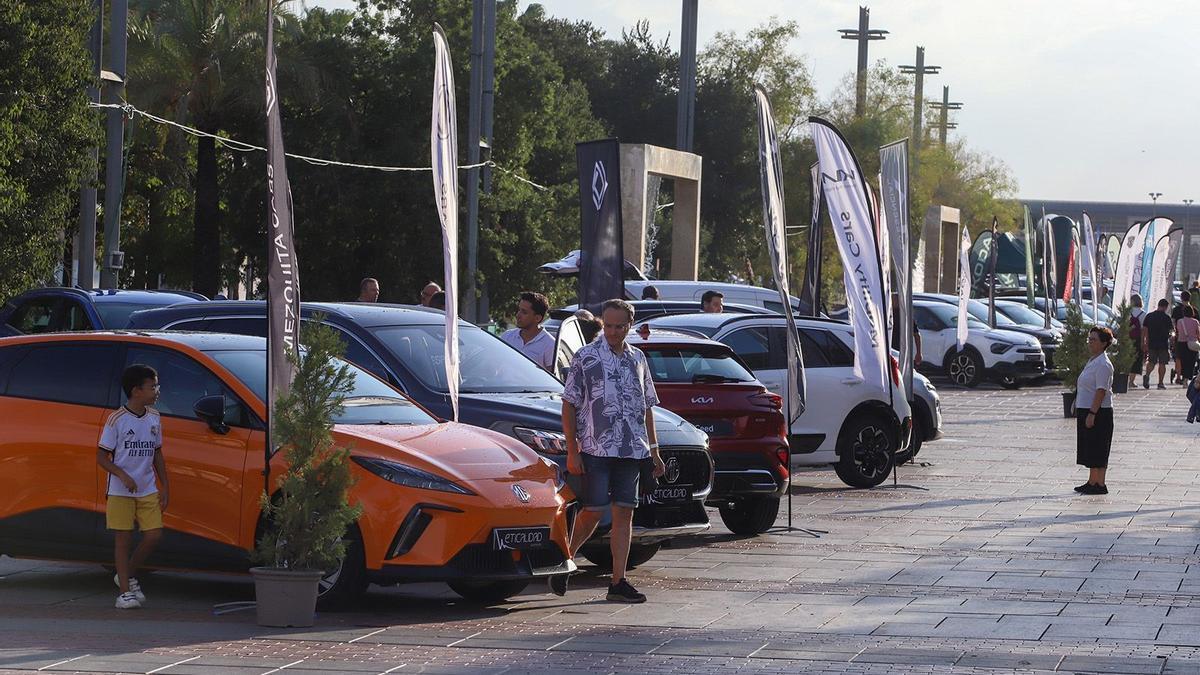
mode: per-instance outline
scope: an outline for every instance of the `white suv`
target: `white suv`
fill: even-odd
[[[889,403],[889,392],[853,377],[853,334],[850,325],[834,320],[797,317],[807,385],[806,409],[791,426],[790,440],[793,467],[833,465],[840,479],[854,487],[872,487],[884,481],[897,459],[904,460],[912,453],[909,447],[913,414],[904,396],[898,395]],[[786,379],[786,319],[779,315],[691,314],[648,319],[652,331],[656,328],[686,331],[706,336],[730,346],[769,390],[782,396]],[[931,423],[940,427],[940,408],[934,393]],[[938,436],[923,434],[922,441]],[[892,374],[899,379],[893,361]]]
[[[967,387],[976,387],[985,379],[996,380],[1006,387],[1015,388],[1025,381],[1036,379],[1045,374],[1045,355],[1037,338],[1020,332],[991,328],[968,313],[968,338],[961,352],[957,347],[958,308],[943,302],[914,300],[913,316],[921,337],[922,368],[943,372],[953,383]]]

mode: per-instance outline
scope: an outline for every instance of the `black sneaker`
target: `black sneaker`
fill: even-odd
[[[610,585],[606,599],[613,602],[620,602],[632,604],[644,603],[647,597],[633,588],[625,578],[615,584]]]
[[[1166,387],[1163,383],[1159,382],[1157,386],[1157,389],[1161,390],[1165,390],[1167,388]]]
[[[1076,492],[1085,493],[1089,488],[1094,487],[1090,483],[1085,483],[1072,489]]]
[[[1095,485],[1089,484],[1081,492],[1082,494],[1093,495],[1101,495],[1108,494],[1107,486],[1103,485]]]
[[[557,596],[565,596],[567,590],[569,575],[566,574],[557,575],[551,576],[548,581],[548,585],[550,592]]]

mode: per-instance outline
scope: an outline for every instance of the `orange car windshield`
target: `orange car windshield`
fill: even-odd
[[[338,365],[346,365],[354,377],[354,385],[344,401],[343,411],[334,418],[335,424],[362,425],[380,424],[389,425],[414,425],[433,424],[437,421],[408,399],[368,372],[351,363],[338,360]],[[265,396],[266,386],[266,352],[245,350],[213,350],[206,353],[228,370],[262,400]]]

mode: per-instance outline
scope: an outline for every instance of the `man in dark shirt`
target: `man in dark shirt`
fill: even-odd
[[[1143,387],[1149,389],[1150,370],[1157,364],[1158,368],[1158,389],[1165,389],[1164,380],[1166,365],[1170,360],[1169,345],[1174,326],[1174,322],[1166,312],[1170,302],[1165,299],[1161,299],[1158,304],[1158,309],[1148,314],[1143,318],[1142,327],[1143,350],[1148,356],[1148,361],[1143,380]]]
[[[1185,307],[1192,307],[1190,302],[1191,296],[1188,291],[1180,291],[1180,303],[1175,306],[1171,312],[1170,317],[1174,323],[1185,316]],[[1175,356],[1174,361],[1174,369],[1172,377],[1172,383],[1182,382],[1182,371],[1181,362],[1179,356],[1181,344],[1172,344]],[[1182,349],[1187,349],[1186,342],[1182,344]]]

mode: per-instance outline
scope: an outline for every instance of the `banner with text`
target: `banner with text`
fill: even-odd
[[[913,376],[915,349],[912,326],[912,264],[908,199],[909,185],[908,158],[908,140],[906,139],[880,147],[881,177],[881,199],[889,233],[889,254],[895,279],[896,297],[895,326],[893,330],[896,340],[905,394],[910,400],[913,395]]]
[[[958,306],[956,333],[956,349],[962,351],[968,339],[968,304],[971,287],[971,278],[969,258],[972,245],[968,229],[964,225],[961,229],[959,253]]]
[[[457,306],[458,202],[458,165],[455,91],[450,51],[443,29],[435,23],[434,35],[435,56],[431,121],[431,153],[434,196],[443,235],[445,312],[445,329],[444,352],[446,380],[454,421],[458,419],[460,374]]]

